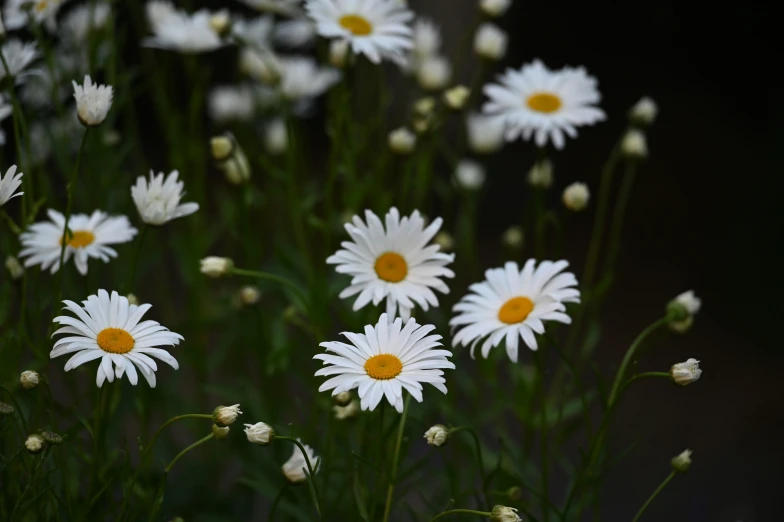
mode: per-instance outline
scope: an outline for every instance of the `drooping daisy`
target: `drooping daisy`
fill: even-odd
[[[25,194],[22,192],[15,192],[22,182],[23,173],[16,173],[17,167],[16,165],[12,165],[6,172],[4,176],[0,174],[0,207],[13,198]]]
[[[178,171],[174,169],[165,179],[162,172],[156,175],[151,170],[149,180],[142,176],[138,177],[136,183],[131,189],[131,194],[142,221],[151,225],[160,226],[174,219],[192,214],[199,209],[199,205],[193,202],[180,204],[184,183],[178,180]]]
[[[287,480],[292,483],[298,483],[305,482],[309,473],[305,457],[298,446],[294,445],[292,456],[282,466],[282,471]],[[312,448],[306,444],[302,444],[307,454],[307,459],[315,473],[318,473],[320,458],[316,456]],[[301,442],[301,439],[296,439]]]
[[[429,383],[443,393],[447,394],[443,369],[454,369],[455,365],[446,358],[453,354],[448,350],[436,348],[442,346],[440,335],[427,335],[436,328],[432,325],[419,325],[414,318],[409,319],[404,326],[400,317],[390,324],[387,314],[382,314],[375,326],[367,325],[362,333],[342,333],[352,344],[340,342],[324,342],[319,345],[336,354],[318,354],[313,358],[322,360],[325,366],[316,372],[316,376],[332,376],[320,386],[319,391],[332,390],[332,396],[357,388],[362,410],[374,410],[383,397],[399,412],[403,412],[403,390],[407,391],[419,402],[423,402],[422,383]]]
[[[76,101],[78,119],[85,126],[96,126],[101,124],[105,119],[112,104],[113,98],[113,90],[112,86],[102,85],[92,83],[90,76],[86,74],[83,85],[79,85],[73,80],[74,93],[74,97]]]
[[[520,271],[516,262],[507,262],[503,268],[490,269],[485,272],[486,280],[469,286],[471,292],[462,298],[452,309],[457,313],[450,321],[450,327],[459,328],[453,339],[453,345],[471,345],[471,353],[473,358],[475,345],[484,338],[481,348],[481,355],[486,358],[490,350],[504,340],[508,356],[512,362],[517,362],[519,337],[531,350],[537,350],[538,346],[535,335],[544,333],[544,321],[553,321],[569,324],[571,319],[565,312],[565,303],[579,302],[580,292],[575,288],[577,281],[574,274],[562,271],[569,265],[566,261],[543,261],[536,267],[536,260],[530,258]]]
[[[354,54],[363,54],[373,63],[380,63],[382,59],[389,59],[400,64],[405,64],[405,52],[413,48],[412,31],[407,24],[415,15],[404,6],[393,0],[365,0],[361,2],[354,0],[308,0],[305,7],[308,14],[316,23],[317,33],[328,38],[339,38],[349,41]]]
[[[211,13],[206,10],[200,10],[192,14],[174,8],[168,2],[152,1],[147,4],[147,18],[154,36],[145,40],[145,46],[187,53],[198,53],[211,51],[225,45],[220,36],[211,23]]]
[[[8,69],[0,62],[0,81],[4,80],[9,74],[14,79],[17,84],[33,71],[26,71],[26,69],[39,55],[36,42],[21,42],[20,40],[13,38],[2,44],[1,52],[2,52],[8,67]]]
[[[565,143],[564,133],[576,138],[578,126],[590,125],[605,119],[605,113],[595,105],[601,98],[595,78],[587,74],[586,69],[568,67],[552,72],[538,59],[532,63],[522,66],[520,70],[509,69],[499,77],[499,83],[486,85],[483,92],[490,98],[482,108],[485,113],[503,117],[506,124],[506,139],[511,142],[521,136],[527,140],[534,138],[537,146],[544,147],[549,139],[557,149],[563,148]]]
[[[107,262],[113,257],[117,257],[117,252],[108,245],[130,242],[137,233],[126,216],[111,216],[97,209],[91,215],[83,214],[73,214],[68,222],[70,232],[65,251],[64,263],[73,256],[79,274],[86,275],[88,270],[87,262],[90,257],[97,258]],[[42,271],[51,268],[51,274],[56,273],[59,267],[65,220],[62,214],[50,208],[47,213],[50,220],[32,224],[20,237],[23,247],[19,257],[27,257],[25,264],[26,268],[40,263]]]
[[[340,293],[340,299],[359,294],[353,306],[356,311],[372,301],[375,306],[386,298],[386,311],[390,318],[394,318],[398,309],[404,320],[409,318],[415,302],[426,311],[431,306],[438,306],[438,300],[432,288],[446,295],[450,291],[440,277],[454,278],[454,272],[445,266],[454,261],[454,254],[439,253],[440,247],[436,244],[426,246],[441,228],[442,219],[438,218],[425,228],[425,222],[417,210],[410,216],[401,218],[397,209],[393,207],[385,215],[385,226],[376,214],[369,210],[365,212],[366,223],[358,216],[353,217],[352,223],[346,223],[345,228],[353,240],[340,243],[343,248],[327,259],[327,263],[338,265],[335,271],[353,276],[350,285]]]
[[[52,335],[63,334],[69,335],[57,340],[50,354],[51,359],[67,354],[75,354],[65,363],[65,372],[96,359],[101,359],[96,378],[97,387],[101,387],[105,380],[112,382],[126,374],[132,385],[136,385],[138,381],[137,367],[151,387],[155,388],[157,364],[151,357],[157,358],[178,370],[178,364],[175,358],[160,346],[176,346],[184,338],[151,320],[141,321],[142,317],[153,305],[145,304],[137,306],[129,303],[127,298],[114,291],[110,295],[104,290],[99,290],[97,295],[89,296],[82,306],[70,300],[63,301],[65,309],[77,316],[59,316],[52,320],[62,326]]]

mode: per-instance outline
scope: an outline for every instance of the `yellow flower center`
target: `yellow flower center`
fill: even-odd
[[[534,94],[527,99],[527,104],[529,108],[537,112],[550,113],[557,111],[562,105],[561,99],[557,95],[550,93],[542,92]]]
[[[515,324],[524,321],[534,308],[533,302],[528,297],[515,297],[505,302],[500,309],[498,315],[498,319],[502,322],[508,324]]]
[[[135,344],[134,338],[125,330],[118,328],[105,328],[97,335],[97,343],[101,349],[109,353],[122,354],[126,353],[132,350]]]
[[[44,1],[37,2],[34,7],[35,10],[40,13],[44,11],[48,6],[48,1],[46,0],[42,0]]]
[[[68,240],[67,245],[74,248],[82,248],[94,243],[95,237],[93,233],[89,231],[83,230],[78,230],[76,231],[72,231],[69,239]],[[60,244],[61,246],[65,237],[64,235],[60,240]]]
[[[392,379],[402,372],[403,364],[397,356],[389,354],[380,354],[372,357],[367,360],[364,367],[368,375],[374,379],[379,380],[387,380]]]
[[[403,280],[406,276],[408,272],[408,267],[404,258],[399,254],[392,252],[386,252],[379,256],[375,263],[374,268],[379,278],[386,281],[395,283]]]
[[[346,29],[355,35],[362,36],[368,35],[372,32],[373,28],[372,24],[364,17],[357,15],[346,15],[340,18],[339,23],[342,27]]]

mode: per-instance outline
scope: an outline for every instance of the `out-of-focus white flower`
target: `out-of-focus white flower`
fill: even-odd
[[[699,366],[699,361],[693,358],[689,358],[687,361],[673,365],[671,368],[670,373],[671,379],[677,384],[684,386],[696,382],[700,377],[702,372]]]
[[[223,257],[209,256],[200,260],[200,272],[208,276],[216,278],[227,275],[234,267],[234,263],[232,259]]]
[[[360,412],[360,402],[356,399],[351,399],[347,405],[343,406],[337,404],[333,405],[333,410],[335,414],[335,418],[338,420],[347,420],[356,417]]]
[[[21,185],[22,181],[23,173],[17,173],[17,165],[12,165],[6,172],[4,176],[0,174],[0,206],[2,206],[8,201],[13,198],[24,194],[24,192],[16,192],[17,188]]]
[[[471,160],[464,159],[457,163],[455,173],[455,177],[460,187],[469,190],[476,190],[482,187],[486,178],[484,167],[480,164]]]
[[[392,151],[399,154],[409,154],[414,150],[416,143],[416,135],[408,129],[404,127],[401,127],[390,132],[388,139],[389,146]]]
[[[581,182],[575,182],[566,187],[562,195],[562,201],[566,208],[572,211],[577,212],[584,210],[587,206],[590,198],[590,192],[586,184]]]
[[[86,74],[83,85],[79,85],[73,80],[74,94],[77,107],[77,114],[80,122],[85,126],[96,126],[101,124],[107,116],[108,112],[112,105],[113,97],[113,87],[105,85],[93,84],[89,75]]]
[[[0,62],[0,82],[10,74],[17,84],[24,80],[27,76],[34,73],[34,70],[27,70],[28,67],[39,55],[36,42],[22,42],[16,38],[12,38],[2,44],[1,52],[2,52],[8,67],[7,70]]]
[[[218,36],[223,37],[227,36],[231,32],[232,24],[231,16],[228,10],[224,9],[216,12],[210,13],[208,21],[209,25]]]
[[[16,280],[22,277],[25,271],[23,267],[17,258],[9,255],[7,256],[5,261],[5,265],[10,274],[12,279]]]
[[[292,100],[300,100],[313,98],[321,95],[341,79],[341,72],[331,67],[324,67],[310,57],[300,56],[292,57],[281,57],[279,61],[280,83],[279,88],[285,98]]]
[[[413,106],[415,111],[418,115],[425,116],[430,116],[433,112],[435,108],[436,104],[436,100],[431,96],[427,96],[419,99],[415,102]]]
[[[333,400],[337,405],[344,406],[348,405],[351,401],[353,397],[352,393],[349,391],[342,391],[332,396]]]
[[[692,451],[687,449],[672,459],[671,463],[673,470],[679,473],[686,473],[690,469],[691,463],[691,459]]]
[[[260,11],[280,14],[286,16],[293,16],[301,13],[300,5],[303,0],[240,0],[250,7]]]
[[[239,298],[242,305],[247,306],[252,306],[258,303],[261,297],[261,293],[257,287],[249,285],[246,285],[241,288],[239,292]]]
[[[270,444],[273,440],[275,436],[275,432],[272,427],[262,422],[260,422],[253,424],[245,424],[245,431],[247,439],[251,443],[264,446]]]
[[[150,225],[160,226],[174,219],[192,214],[199,209],[199,205],[193,202],[180,204],[183,194],[184,182],[178,180],[179,172],[175,170],[164,178],[164,173],[158,173],[150,172],[149,182],[144,176],[138,177],[136,183],[131,189],[131,194],[142,221]]]
[[[424,17],[418,17],[413,24],[413,47],[412,52],[416,58],[420,60],[439,53],[441,48],[442,40],[439,27],[431,19]]]
[[[492,522],[521,522],[522,520],[517,514],[518,509],[499,505],[495,505],[491,513],[490,520]]]
[[[678,295],[667,306],[667,310],[670,317],[669,327],[676,332],[683,333],[687,331],[693,323],[694,316],[698,313],[701,307],[701,299],[697,297],[693,290],[689,290]]]
[[[467,117],[466,124],[467,139],[469,148],[474,152],[478,154],[489,154],[497,151],[504,145],[504,122],[502,118],[477,114],[472,114]]]
[[[449,431],[444,425],[438,424],[431,427],[425,432],[424,436],[427,440],[427,443],[432,446],[439,447],[443,446],[447,442],[449,435]]]
[[[238,86],[222,86],[214,88],[209,94],[208,103],[208,111],[212,119],[217,122],[238,121],[248,121],[253,117],[255,109],[255,99],[254,94],[250,87],[245,85]]]
[[[648,156],[648,148],[645,134],[641,131],[637,129],[630,129],[625,134],[621,142],[621,151],[626,157],[636,159],[642,159]]]
[[[15,30],[23,28],[29,24],[31,17],[35,24],[43,24],[50,32],[55,29],[56,16],[61,6],[67,0],[7,0],[2,11],[2,19],[7,30]]]
[[[522,228],[519,226],[511,226],[503,233],[502,238],[502,244],[507,247],[511,249],[518,249],[522,247],[524,239],[524,234]]]
[[[239,60],[239,70],[243,73],[257,80],[269,85],[274,85],[278,83],[280,79],[280,62],[277,56],[268,51],[258,50],[245,47],[240,51]]]
[[[505,55],[507,47],[508,37],[506,33],[493,23],[485,22],[479,26],[476,32],[474,40],[474,50],[477,55],[483,58],[494,61],[499,60]]]
[[[448,107],[453,110],[460,110],[463,108],[470,97],[471,93],[470,89],[463,85],[458,85],[451,88],[444,93],[444,101],[447,106]]]
[[[302,452],[297,445],[294,445],[293,453],[287,462],[283,464],[282,471],[287,480],[292,483],[298,483],[305,482],[309,473],[306,459]],[[307,459],[314,471],[314,473],[318,473],[320,458],[316,456],[313,450],[310,446],[303,444],[304,449],[307,453]]]
[[[313,43],[316,36],[316,27],[313,21],[305,17],[302,17],[279,22],[274,26],[273,37],[275,43],[284,47],[291,48],[301,48],[306,47]]]
[[[62,20],[62,36],[72,45],[82,45],[86,43],[91,32],[99,30],[105,27],[111,13],[110,5],[106,2],[100,1],[82,4],[70,10]]]
[[[3,95],[0,95],[0,122],[1,122],[13,113],[13,108],[10,103],[6,101]],[[0,146],[5,145],[6,139],[4,131],[0,127]],[[24,96],[22,99],[24,100]]]
[[[629,119],[635,124],[644,127],[651,125],[656,119],[658,112],[658,107],[654,100],[649,97],[643,97],[629,110]]]
[[[451,79],[452,73],[452,68],[448,59],[442,56],[434,55],[426,58],[420,62],[417,68],[417,80],[420,86],[426,90],[441,90],[448,84]]]
[[[342,68],[345,66],[349,50],[349,42],[346,40],[331,40],[329,48],[329,63],[335,67]]]
[[[176,9],[170,4],[156,0],[147,3],[147,18],[154,36],[144,40],[144,46],[186,53],[198,53],[212,51],[224,45],[223,41],[210,22],[212,15],[208,10],[200,10],[192,14]]]
[[[539,188],[549,188],[553,182],[553,167],[552,163],[549,159],[545,159],[536,162],[531,168],[528,173],[528,182],[531,186]]]
[[[511,6],[512,0],[480,0],[480,8],[483,12],[489,16],[494,17],[498,17],[504,14],[508,9]]]
[[[270,14],[263,16],[258,16],[250,20],[238,16],[234,21],[232,27],[232,33],[243,45],[255,50],[271,50],[273,34],[275,26],[274,19]]]
[[[39,375],[36,371],[27,370],[22,372],[20,376],[20,384],[24,389],[29,390],[35,388],[39,383]]]
[[[231,406],[218,406],[213,413],[213,421],[220,427],[228,426],[235,422],[238,417],[242,412],[239,403]]]
[[[285,121],[281,118],[277,118],[267,123],[264,129],[264,143],[265,149],[269,154],[276,155],[284,153],[288,147],[288,131]]]
[[[434,241],[435,244],[439,245],[442,251],[450,251],[454,249],[455,243],[454,237],[450,233],[446,231],[441,231],[435,236]]]
[[[44,449],[45,445],[45,440],[38,434],[32,434],[28,436],[25,442],[25,449],[31,454],[35,454],[39,453]]]

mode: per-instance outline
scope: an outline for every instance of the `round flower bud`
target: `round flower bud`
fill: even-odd
[[[265,446],[269,444],[274,440],[275,432],[273,428],[263,422],[259,422],[255,424],[245,424],[245,431],[248,441],[254,444]]]
[[[453,250],[455,245],[455,241],[452,235],[445,231],[440,231],[433,240],[435,244],[439,245],[440,249],[444,251],[449,251]]]
[[[480,0],[479,6],[482,11],[487,15],[493,17],[498,17],[502,15],[507,11],[511,4],[513,0]]]
[[[352,399],[352,395],[350,391],[344,391],[337,394],[333,395],[333,400],[337,405],[344,406],[348,405]]]
[[[494,24],[487,22],[480,25],[476,32],[474,40],[474,50],[477,55],[488,60],[496,61],[502,59],[506,52],[508,38],[506,33]]]
[[[213,413],[213,420],[219,427],[223,427],[231,425],[241,413],[240,407],[239,403],[231,406],[220,406],[215,409]]]
[[[432,114],[435,108],[436,100],[432,97],[429,96],[418,99],[414,104],[414,111],[418,114],[422,116],[428,116]]]
[[[412,120],[412,125],[415,131],[419,134],[423,134],[429,130],[431,124],[432,118],[429,116],[425,116],[421,117],[415,117],[413,121]]]
[[[0,417],[5,416],[9,416],[13,414],[15,410],[13,406],[10,404],[4,402],[0,402]]]
[[[333,410],[335,414],[335,418],[338,420],[347,420],[355,417],[359,414],[360,410],[360,402],[356,399],[352,399],[348,404],[344,406],[336,405],[333,406]]]
[[[654,100],[649,97],[643,97],[629,110],[629,118],[633,124],[643,127],[650,126],[655,120],[658,113],[658,107]]]
[[[524,238],[524,234],[522,228],[519,226],[512,226],[505,231],[502,236],[502,244],[507,247],[514,250],[521,248],[523,244]]]
[[[553,166],[550,160],[546,159],[541,161],[537,161],[528,172],[528,178],[527,178],[529,185],[539,188],[549,188],[553,182]]]
[[[575,182],[568,186],[564,191],[562,195],[562,201],[566,208],[572,211],[577,212],[584,210],[587,207],[590,196],[589,190],[586,184],[579,182]]]
[[[438,424],[428,429],[424,434],[424,438],[426,438],[428,444],[432,446],[439,447],[443,446],[447,441],[449,437],[449,430],[444,425]]]
[[[673,382],[679,385],[684,386],[688,385],[696,381],[700,378],[702,372],[699,367],[699,361],[693,358],[690,358],[686,361],[673,365],[670,370],[670,375]]]
[[[641,131],[636,129],[628,130],[621,141],[621,151],[627,158],[634,159],[645,159],[648,155],[648,149],[645,134]]]
[[[202,273],[210,277],[214,277],[215,278],[224,276],[231,272],[234,267],[233,261],[229,258],[211,256],[202,259],[200,262],[200,269]]]
[[[420,86],[424,89],[433,91],[442,89],[449,83],[452,73],[452,68],[450,63],[447,58],[438,55],[428,57],[419,64],[417,71],[417,79]]]
[[[672,459],[671,463],[673,470],[679,473],[687,473],[691,465],[691,458],[692,451],[687,449],[677,456]]]
[[[264,129],[264,145],[267,152],[273,155],[279,155],[285,153],[288,147],[288,132],[285,123],[283,119],[278,118],[268,123]]]
[[[20,278],[24,275],[25,269],[18,260],[18,259],[12,256],[7,256],[5,261],[5,265],[8,270],[10,274],[12,279],[16,280]]]
[[[46,441],[41,435],[37,434],[32,434],[28,436],[25,442],[25,448],[29,453],[34,454],[40,453],[45,447]]]
[[[21,373],[20,378],[20,384],[24,389],[29,390],[35,388],[39,383],[39,374],[34,371],[28,370]]]
[[[346,64],[349,53],[349,41],[342,39],[339,39],[330,41],[329,54],[329,63],[333,66],[339,68],[343,68]]]
[[[473,191],[481,188],[485,180],[485,171],[481,164],[471,160],[464,159],[459,162],[456,168],[455,177],[459,186],[467,190]]]
[[[240,288],[239,294],[240,302],[245,306],[251,306],[256,304],[260,301],[261,293],[257,287],[249,285]]]
[[[496,116],[489,116],[477,114],[470,114],[466,120],[466,128],[468,145],[471,151],[478,154],[488,154],[496,152],[502,147],[505,142],[504,134],[505,126],[504,120]]]
[[[516,501],[522,498],[522,492],[523,494],[522,488],[521,488],[517,486],[513,486],[508,489],[506,493],[508,498],[511,500]]]
[[[458,85],[452,88],[451,88],[444,93],[444,102],[446,106],[453,110],[460,110],[463,108],[470,97],[471,93],[470,89],[463,85]]]
[[[405,127],[401,127],[391,132],[388,137],[388,143],[391,150],[398,154],[409,154],[414,150],[416,143],[416,135]]]
[[[517,509],[498,505],[495,505],[492,511],[490,518],[491,522],[521,522],[521,518],[517,514]]]
[[[211,138],[210,145],[212,157],[217,161],[223,161],[229,158],[232,154],[234,150],[234,142],[229,136],[218,136]]]
[[[225,439],[229,435],[230,429],[228,426],[221,427],[213,423],[212,428],[212,433],[216,439],[221,440]]]
[[[51,445],[58,445],[62,444],[63,440],[62,436],[54,432],[48,431],[41,431],[40,434],[43,439],[47,443]]]
[[[676,332],[683,333],[691,327],[694,315],[701,309],[701,301],[692,290],[680,294],[667,304],[667,313],[670,320],[669,327]]]
[[[125,297],[127,298],[130,305],[139,305],[139,301],[137,297],[134,293],[130,293]]]

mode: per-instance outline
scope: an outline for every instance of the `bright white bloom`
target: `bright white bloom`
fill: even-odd
[[[645,134],[641,131],[636,129],[630,129],[625,134],[621,142],[621,152],[629,158],[637,158],[641,159],[648,156],[648,148]]]
[[[596,79],[588,75],[583,67],[576,68],[566,67],[557,71],[550,71],[539,59],[516,70],[508,69],[499,79],[499,84],[487,84],[483,90],[489,99],[482,109],[486,113],[503,117],[507,126],[506,139],[511,142],[521,136],[527,140],[534,138],[536,145],[543,148],[550,140],[556,148],[561,149],[565,144],[565,134],[576,138],[578,125],[591,125],[606,118],[604,112],[593,105],[599,102],[601,97],[597,87]]]
[[[274,429],[270,426],[262,422],[260,422],[253,424],[245,424],[245,431],[248,441],[254,444],[262,445],[267,445],[271,443],[275,435]]]
[[[370,302],[377,305],[386,299],[386,310],[391,320],[395,317],[399,308],[400,315],[407,320],[415,303],[427,311],[430,306],[438,306],[438,300],[433,289],[445,294],[449,293],[449,289],[440,277],[453,278],[455,273],[445,266],[454,261],[454,255],[439,252],[440,247],[434,244],[426,246],[439,230],[443,219],[438,218],[425,228],[425,221],[417,210],[401,219],[398,209],[392,207],[385,216],[385,225],[370,209],[365,212],[366,223],[358,216],[354,216],[351,223],[346,223],[345,228],[353,240],[340,243],[343,248],[327,259],[327,263],[337,265],[336,272],[352,275],[351,284],[340,293],[339,298],[347,298],[359,294],[353,306],[353,310],[359,310]]]
[[[331,40],[329,48],[329,63],[335,67],[342,68],[345,66],[348,55],[349,47],[349,42],[346,40]]]
[[[470,292],[452,308],[457,314],[450,321],[451,328],[460,328],[453,338],[453,345],[470,345],[472,358],[477,343],[484,338],[481,348],[481,355],[486,358],[491,349],[505,339],[507,354],[512,362],[517,362],[519,338],[532,350],[539,349],[535,334],[544,334],[544,321],[554,321],[570,325],[572,319],[564,313],[566,309],[564,303],[579,303],[580,294],[574,274],[562,271],[569,265],[567,261],[542,261],[537,268],[535,259],[529,259],[520,271],[516,262],[507,262],[503,268],[490,269],[485,272],[486,280],[469,286]]]
[[[231,406],[220,406],[216,408],[213,413],[213,420],[219,427],[228,426],[234,423],[238,417],[242,412],[239,403]]]
[[[211,118],[216,122],[241,121],[249,121],[253,117],[255,110],[255,99],[254,94],[250,87],[242,85],[240,86],[223,86],[214,88],[209,94],[208,103],[208,111]]]
[[[144,41],[144,46],[188,53],[198,53],[212,51],[222,46],[223,42],[211,23],[211,13],[206,10],[199,10],[191,15],[181,10],[176,9],[166,2],[154,0],[147,4],[147,17],[153,36]]]
[[[280,118],[278,118],[268,123],[264,129],[264,143],[266,151],[273,155],[278,155],[284,153],[288,147],[288,133],[285,121]]]
[[[261,293],[257,287],[248,285],[240,288],[239,294],[240,302],[245,306],[250,306],[254,305],[258,303],[261,297]]]
[[[693,358],[689,358],[687,361],[673,365],[670,371],[671,379],[677,384],[684,386],[696,382],[700,377],[702,372],[699,366],[699,361]]]
[[[6,256],[5,265],[11,276],[11,278],[15,280],[21,278],[24,274],[24,268],[21,264],[18,259],[10,255]]]
[[[8,66],[8,73],[15,79],[16,83],[23,81],[26,76],[36,71],[26,71],[27,68],[39,55],[36,42],[22,42],[15,37],[2,44],[1,50]],[[6,69],[0,62],[0,81],[6,78],[7,74]]]
[[[490,520],[492,522],[522,522],[522,519],[517,515],[518,509],[499,505],[495,505],[491,513]]]
[[[111,12],[111,8],[108,2],[103,2],[99,2],[82,4],[70,10],[63,19],[62,24],[62,35],[72,45],[82,45],[86,43],[91,32],[101,29],[106,26]]]
[[[305,8],[309,16],[315,21],[318,33],[327,38],[339,38],[349,41],[354,54],[363,54],[372,62],[378,64],[383,59],[389,59],[402,64],[405,60],[404,53],[413,48],[412,31],[407,24],[413,17],[413,13],[405,7],[389,0],[364,0],[360,2],[353,0],[307,0]]]
[[[425,433],[424,437],[429,445],[437,447],[443,446],[447,442],[449,435],[449,431],[444,425],[438,424],[428,429]]]
[[[522,247],[524,239],[524,234],[522,228],[519,226],[511,226],[503,233],[502,238],[502,244],[507,247],[511,249],[518,249]]]
[[[696,315],[701,308],[701,299],[697,297],[693,290],[689,290],[682,293],[675,297],[674,301],[679,304],[685,308],[689,315]]]
[[[305,17],[282,21],[275,25],[273,35],[274,42],[284,47],[291,48],[300,48],[309,46],[316,37],[316,27],[313,21]]]
[[[420,60],[427,57],[438,54],[441,48],[442,40],[439,27],[431,19],[424,17],[418,17],[413,24],[413,32],[412,36],[413,46],[412,52],[415,57]]]
[[[335,414],[335,418],[338,420],[347,420],[355,417],[361,412],[360,403],[357,399],[351,399],[347,405],[343,406],[338,404],[333,405],[333,410]]]
[[[643,97],[629,110],[629,118],[635,123],[641,126],[648,126],[654,122],[658,113],[658,107],[654,100],[649,97]]]
[[[497,151],[504,145],[504,137],[505,127],[503,118],[495,116],[489,116],[477,114],[472,114],[467,117],[466,123],[467,139],[469,148],[474,152],[480,154],[489,154]]]
[[[553,167],[552,162],[548,159],[543,159],[545,160],[538,161],[532,166],[528,173],[527,181],[531,186],[539,188],[549,188],[553,182]]]
[[[572,211],[577,212],[584,210],[587,206],[590,198],[590,193],[586,184],[581,182],[574,182],[565,188],[562,195],[562,201],[566,208]]]
[[[447,394],[443,369],[454,369],[455,365],[446,358],[453,355],[449,350],[437,348],[442,346],[440,335],[427,335],[436,328],[432,325],[419,325],[414,318],[409,319],[404,326],[402,318],[397,318],[391,324],[387,314],[382,314],[377,324],[365,326],[364,333],[342,333],[352,344],[340,342],[324,342],[319,345],[336,355],[328,353],[314,355],[314,359],[321,359],[325,366],[316,372],[315,376],[332,376],[319,387],[319,391],[333,390],[332,395],[357,388],[362,410],[374,410],[384,397],[399,412],[403,412],[403,390],[408,391],[417,401],[423,402],[422,383],[429,383],[443,393]]]
[[[391,150],[399,154],[409,154],[414,150],[416,143],[416,135],[405,127],[401,127],[390,132],[388,139],[388,143]]]
[[[417,80],[420,86],[426,90],[440,90],[447,86],[451,79],[452,73],[452,68],[448,59],[442,56],[433,55],[426,58],[417,66]]]
[[[15,30],[20,29],[28,25],[29,21],[28,10],[32,15],[33,20],[38,24],[43,24],[50,31],[55,29],[55,19],[60,7],[67,0],[6,0],[2,13],[2,20],[5,26],[9,30]]]
[[[341,72],[331,67],[324,67],[310,57],[301,56],[281,57],[279,63],[280,83],[279,87],[281,92],[288,100],[300,100],[312,98],[319,96],[325,92],[341,79]]]
[[[25,442],[25,447],[28,452],[32,454],[36,454],[41,452],[45,446],[45,441],[41,435],[37,434],[32,434],[28,436]]]
[[[234,263],[232,259],[223,257],[208,256],[200,261],[200,269],[201,273],[214,278],[225,276],[234,268]]]
[[[508,40],[507,34],[496,25],[488,22],[485,22],[479,26],[475,34],[474,43],[474,50],[477,55],[486,59],[496,61],[502,59],[506,52]]]
[[[471,93],[470,89],[463,85],[458,85],[446,91],[443,96],[444,102],[451,110],[461,110],[464,106],[470,97]]]
[[[126,216],[111,216],[97,209],[91,215],[83,214],[72,214],[68,224],[70,230],[65,250],[64,263],[73,256],[76,267],[80,274],[86,275],[88,270],[88,259],[92,257],[108,262],[110,258],[117,257],[117,252],[108,245],[130,242],[137,233]],[[61,248],[64,235],[65,217],[51,208],[47,213],[49,220],[32,224],[19,236],[24,248],[18,256],[25,258],[25,267],[40,264],[43,271],[49,269],[52,274],[56,273],[60,267]]]
[[[99,290],[97,295],[89,296],[82,306],[70,300],[63,301],[65,308],[78,317],[58,316],[53,321],[63,326],[53,334],[68,334],[56,341],[50,355],[52,359],[67,354],[75,354],[65,363],[65,372],[90,361],[101,358],[95,383],[100,388],[105,380],[112,382],[126,374],[132,385],[136,385],[138,381],[137,367],[151,387],[155,387],[157,365],[152,356],[166,363],[176,370],[178,366],[176,359],[160,346],[176,346],[184,338],[180,335],[170,331],[155,321],[140,321],[151,305],[131,305],[126,298],[113,291],[110,296],[105,290]]]
[[[193,202],[180,204],[184,182],[178,180],[178,171],[174,169],[165,179],[162,172],[156,175],[151,170],[149,180],[142,176],[138,177],[135,185],[131,187],[131,195],[143,222],[152,225],[160,226],[174,219],[192,214],[199,209],[199,205]]]
[[[240,0],[245,4],[259,11],[279,14],[287,16],[293,16],[301,12],[300,7],[302,0]]]
[[[13,198],[25,194],[22,192],[15,192],[22,182],[23,173],[16,173],[17,167],[16,165],[12,165],[6,172],[4,176],[0,174],[0,207]]]
[[[283,464],[282,471],[287,480],[292,483],[298,483],[305,482],[309,473],[306,459],[298,445],[294,445],[293,453],[287,462]],[[318,473],[320,458],[316,456],[313,450],[309,445],[303,444],[304,449],[307,453],[307,460],[309,461],[314,473]],[[296,439],[301,442],[300,438]]]
[[[497,17],[503,15],[508,9],[511,6],[512,0],[480,0],[479,4],[482,11],[489,16],[493,17]]]
[[[692,451],[687,449],[680,454],[673,458],[671,462],[672,467],[676,472],[681,473],[686,473],[690,469],[691,463],[691,459]]]
[[[20,384],[24,389],[29,390],[35,388],[39,383],[39,374],[34,371],[28,370],[21,373],[20,378]]]
[[[74,97],[76,101],[78,118],[83,125],[88,126],[96,126],[101,124],[105,119],[113,101],[113,87],[105,85],[93,84],[89,75],[85,75],[83,86],[73,81],[74,93]]]
[[[480,164],[471,160],[463,159],[457,164],[455,172],[455,177],[459,186],[467,190],[477,190],[483,186],[486,177],[484,167]]]

